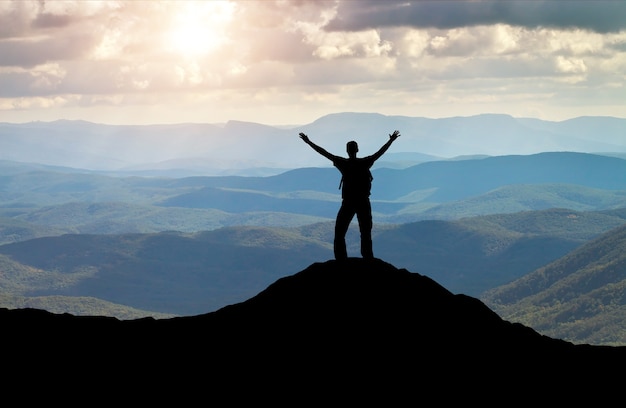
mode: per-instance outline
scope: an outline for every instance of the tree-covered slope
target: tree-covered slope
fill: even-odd
[[[72,234],[34,239],[0,246],[4,261],[0,282],[3,292],[17,296],[62,296],[93,297],[143,310],[184,315],[207,312],[252,295],[292,268],[333,257],[332,247],[334,222],[323,222],[290,228],[248,227],[228,227],[194,233],[170,232],[139,234]],[[555,209],[546,211],[476,217],[453,221],[426,221],[397,225],[376,225],[374,229],[374,252],[376,257],[417,271],[432,278],[452,292],[476,296],[485,290],[508,283],[562,256],[598,235],[626,222],[619,212],[599,213]],[[347,235],[349,256],[359,257],[359,230],[355,225]]]
[[[380,228],[374,238],[376,255],[399,265],[404,265],[432,277],[453,292],[477,295],[486,290],[507,283],[557,259],[592,238],[626,222],[619,211],[607,213],[573,211],[566,209],[549,209],[509,214],[498,214],[447,221],[429,220],[403,224],[387,228]]]
[[[505,319],[523,323],[547,335],[581,343],[610,344],[626,345],[626,250],[626,226],[620,226],[583,245],[570,253],[508,284],[483,293],[482,299]]]
[[[94,297],[144,310],[182,315],[206,312],[246,298],[289,270],[328,256],[328,245],[302,236],[289,230],[247,227],[234,227],[192,234],[169,232],[145,234],[103,235],[71,234],[55,237],[46,237],[0,246],[0,253],[5,255],[5,269],[38,271],[31,273],[0,274],[0,285],[6,288],[6,293],[22,296],[49,296],[53,295]]]

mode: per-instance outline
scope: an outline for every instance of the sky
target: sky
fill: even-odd
[[[416,117],[439,118],[494,113],[559,121],[581,116],[626,116],[626,1],[508,0],[423,1],[369,0],[327,1],[321,0],[161,1],[124,1],[0,0],[0,122],[19,123],[65,119],[111,124],[220,123],[233,120],[275,125],[308,124],[327,114],[342,112],[367,112]]]

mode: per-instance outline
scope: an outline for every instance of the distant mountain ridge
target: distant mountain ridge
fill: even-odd
[[[311,123],[289,129],[233,120],[223,125],[185,123],[168,125],[109,125],[78,121],[33,122],[21,124],[0,123],[0,159],[106,171],[143,171],[169,168],[183,174],[187,165],[188,175],[216,175],[228,170],[238,169],[249,175],[252,168],[265,168],[265,175],[273,169],[277,172],[305,166],[329,165],[306,148],[297,136],[300,131],[307,133],[312,139],[336,154],[345,153],[345,142],[353,139],[359,142],[361,154],[370,154],[376,151],[394,129],[400,129],[402,136],[391,151],[396,153],[409,152],[444,158],[468,155],[490,155],[531,154],[550,151],[601,152],[626,152],[626,142],[623,137],[626,119],[610,117],[581,117],[559,122],[554,122],[492,114],[435,119],[403,116],[387,116],[375,113],[359,113],[345,112],[324,116]]]
[[[337,169],[312,167],[295,169],[271,176],[201,176],[178,178],[148,177],[122,177],[38,167],[5,161],[0,163],[4,175],[0,179],[0,214],[27,222],[57,227],[68,226],[70,232],[98,232],[98,228],[111,232],[150,232],[168,230],[195,231],[237,224],[272,226],[298,225],[334,219],[340,198],[339,182],[340,175]],[[626,160],[615,157],[573,152],[553,152],[524,156],[501,156],[478,159],[430,161],[402,169],[381,168],[373,170],[374,182],[372,189],[373,216],[376,223],[402,223],[428,219],[455,219],[498,212],[502,213],[560,207],[576,210],[600,210],[626,207]]]

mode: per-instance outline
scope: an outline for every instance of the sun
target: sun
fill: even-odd
[[[167,46],[172,51],[187,56],[198,56],[209,53],[227,42],[226,28],[232,20],[234,11],[234,3],[229,1],[211,0],[204,1],[179,1],[175,3],[174,13],[171,17],[171,27],[166,36]]]

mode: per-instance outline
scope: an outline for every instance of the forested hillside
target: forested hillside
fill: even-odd
[[[482,297],[483,301],[505,319],[525,324],[546,335],[580,343],[616,345],[626,345],[626,249],[626,226],[621,226],[611,230],[562,257],[506,285],[487,291]]]
[[[274,280],[297,268],[332,258],[333,221],[291,228],[261,227],[228,227],[194,233],[168,232],[141,234],[72,234],[34,239],[0,246],[6,268],[15,271],[0,277],[0,281],[6,292],[16,296],[61,296],[92,297],[142,310],[182,315],[203,313],[253,296]],[[435,280],[452,292],[477,296],[485,290],[507,283],[559,258],[602,233],[626,223],[626,211],[578,212],[562,209],[484,216],[451,221],[424,221],[395,225],[377,225],[374,230],[374,249],[376,257],[419,272]],[[354,228],[348,234],[349,256],[359,256],[358,230]]]

